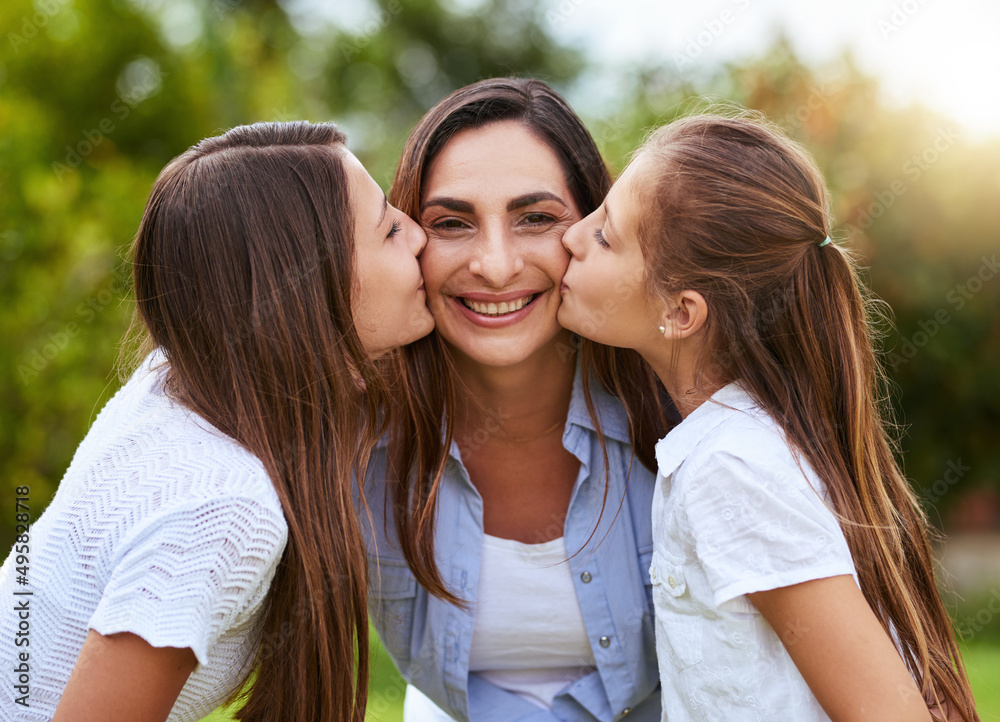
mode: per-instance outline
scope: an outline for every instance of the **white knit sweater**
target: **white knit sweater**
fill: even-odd
[[[80,445],[52,502],[40,518],[32,501],[27,585],[20,582],[13,552],[0,569],[0,719],[50,721],[90,628],[104,635],[130,631],[157,647],[191,648],[199,661],[172,710],[169,721],[197,720],[209,713],[231,693],[253,661],[265,596],[285,546],[288,531],[278,498],[259,459],[197,415],[166,398],[162,390],[163,356],[154,353],[105,407]],[[23,696],[13,688],[22,651],[28,653],[28,707],[15,702]],[[28,646],[15,645],[21,619],[14,606],[28,603]],[[15,513],[13,500],[5,513]]]

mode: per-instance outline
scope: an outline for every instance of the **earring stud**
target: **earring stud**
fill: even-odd
[[[658,330],[661,335],[665,334],[666,328],[665,326],[661,325],[658,328]]]

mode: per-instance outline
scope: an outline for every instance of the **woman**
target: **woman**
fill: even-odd
[[[381,637],[405,678],[423,694],[408,690],[406,719],[543,720],[656,719],[660,717],[648,573],[651,549],[649,512],[654,476],[633,457],[632,437],[642,439],[636,450],[648,467],[657,428],[655,403],[633,434],[620,403],[579,369],[574,338],[556,322],[561,279],[569,258],[560,241],[566,229],[600,204],[611,181],[590,134],[562,98],[539,80],[485,80],[452,93],[424,116],[409,137],[390,194],[392,202],[419,221],[429,235],[421,264],[438,332],[412,352],[421,424],[398,430],[375,452],[366,490],[371,513],[372,612]],[[627,369],[631,392],[656,396],[651,378],[634,357],[597,349],[605,379],[616,369]],[[442,466],[433,466],[442,442],[448,454]]]
[[[396,414],[391,391],[371,359],[432,330],[417,260],[426,236],[412,220],[391,206],[333,126],[296,123],[246,125],[200,143],[171,162],[156,181],[132,250],[138,325],[145,327],[153,352],[95,420],[48,509],[19,541],[31,558],[27,585],[15,584],[15,555],[4,564],[0,578],[4,599],[30,602],[30,646],[0,645],[3,668],[11,671],[27,659],[24,699],[3,695],[1,718],[25,720],[198,720],[234,694],[256,670],[241,720],[363,720],[367,693],[367,565],[351,494],[352,475],[381,433],[378,408]],[[6,604],[0,620],[4,640],[13,640],[21,618]]]

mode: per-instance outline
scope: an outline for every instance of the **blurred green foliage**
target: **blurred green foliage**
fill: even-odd
[[[46,505],[95,415],[119,384],[113,365],[130,308],[124,252],[136,228],[153,179],[167,161],[200,139],[243,122],[300,118],[337,121],[348,132],[349,144],[382,185],[387,185],[407,132],[426,109],[450,90],[483,77],[512,74],[542,77],[575,99],[611,165],[619,171],[648,128],[697,107],[699,96],[730,99],[767,112],[815,155],[833,190],[837,234],[865,258],[874,291],[893,307],[898,328],[883,343],[902,419],[908,425],[903,443],[907,472],[924,495],[946,512],[968,491],[999,486],[1000,375],[999,280],[994,266],[1000,238],[1000,140],[968,142],[949,119],[920,108],[894,109],[881,102],[877,84],[855,68],[849,56],[823,67],[806,67],[781,38],[765,53],[738,66],[682,71],[669,62],[610,71],[592,66],[581,50],[556,44],[546,21],[546,2],[486,0],[471,10],[446,0],[379,0],[376,13],[351,33],[309,13],[306,4],[253,0],[8,0],[0,8],[0,399],[0,490],[12,500],[15,486],[29,485],[34,515]],[[0,542],[12,541],[13,502],[0,517]],[[605,96],[611,82],[616,100],[591,109],[585,101],[596,88]]]

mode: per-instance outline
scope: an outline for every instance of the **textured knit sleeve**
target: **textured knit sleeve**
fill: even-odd
[[[853,561],[837,519],[797,465],[778,456],[761,458],[717,450],[696,473],[697,481],[689,485],[684,499],[686,515],[696,543],[697,553],[708,579],[717,606],[744,594],[779,588],[817,579],[854,573]]]
[[[88,625],[103,636],[124,631],[138,635],[154,647],[191,648],[200,664],[207,664],[208,651],[225,631],[244,622],[260,609],[284,549],[288,531],[279,509],[249,497],[226,496],[180,505],[150,519],[127,538],[118,552],[102,597]]]

